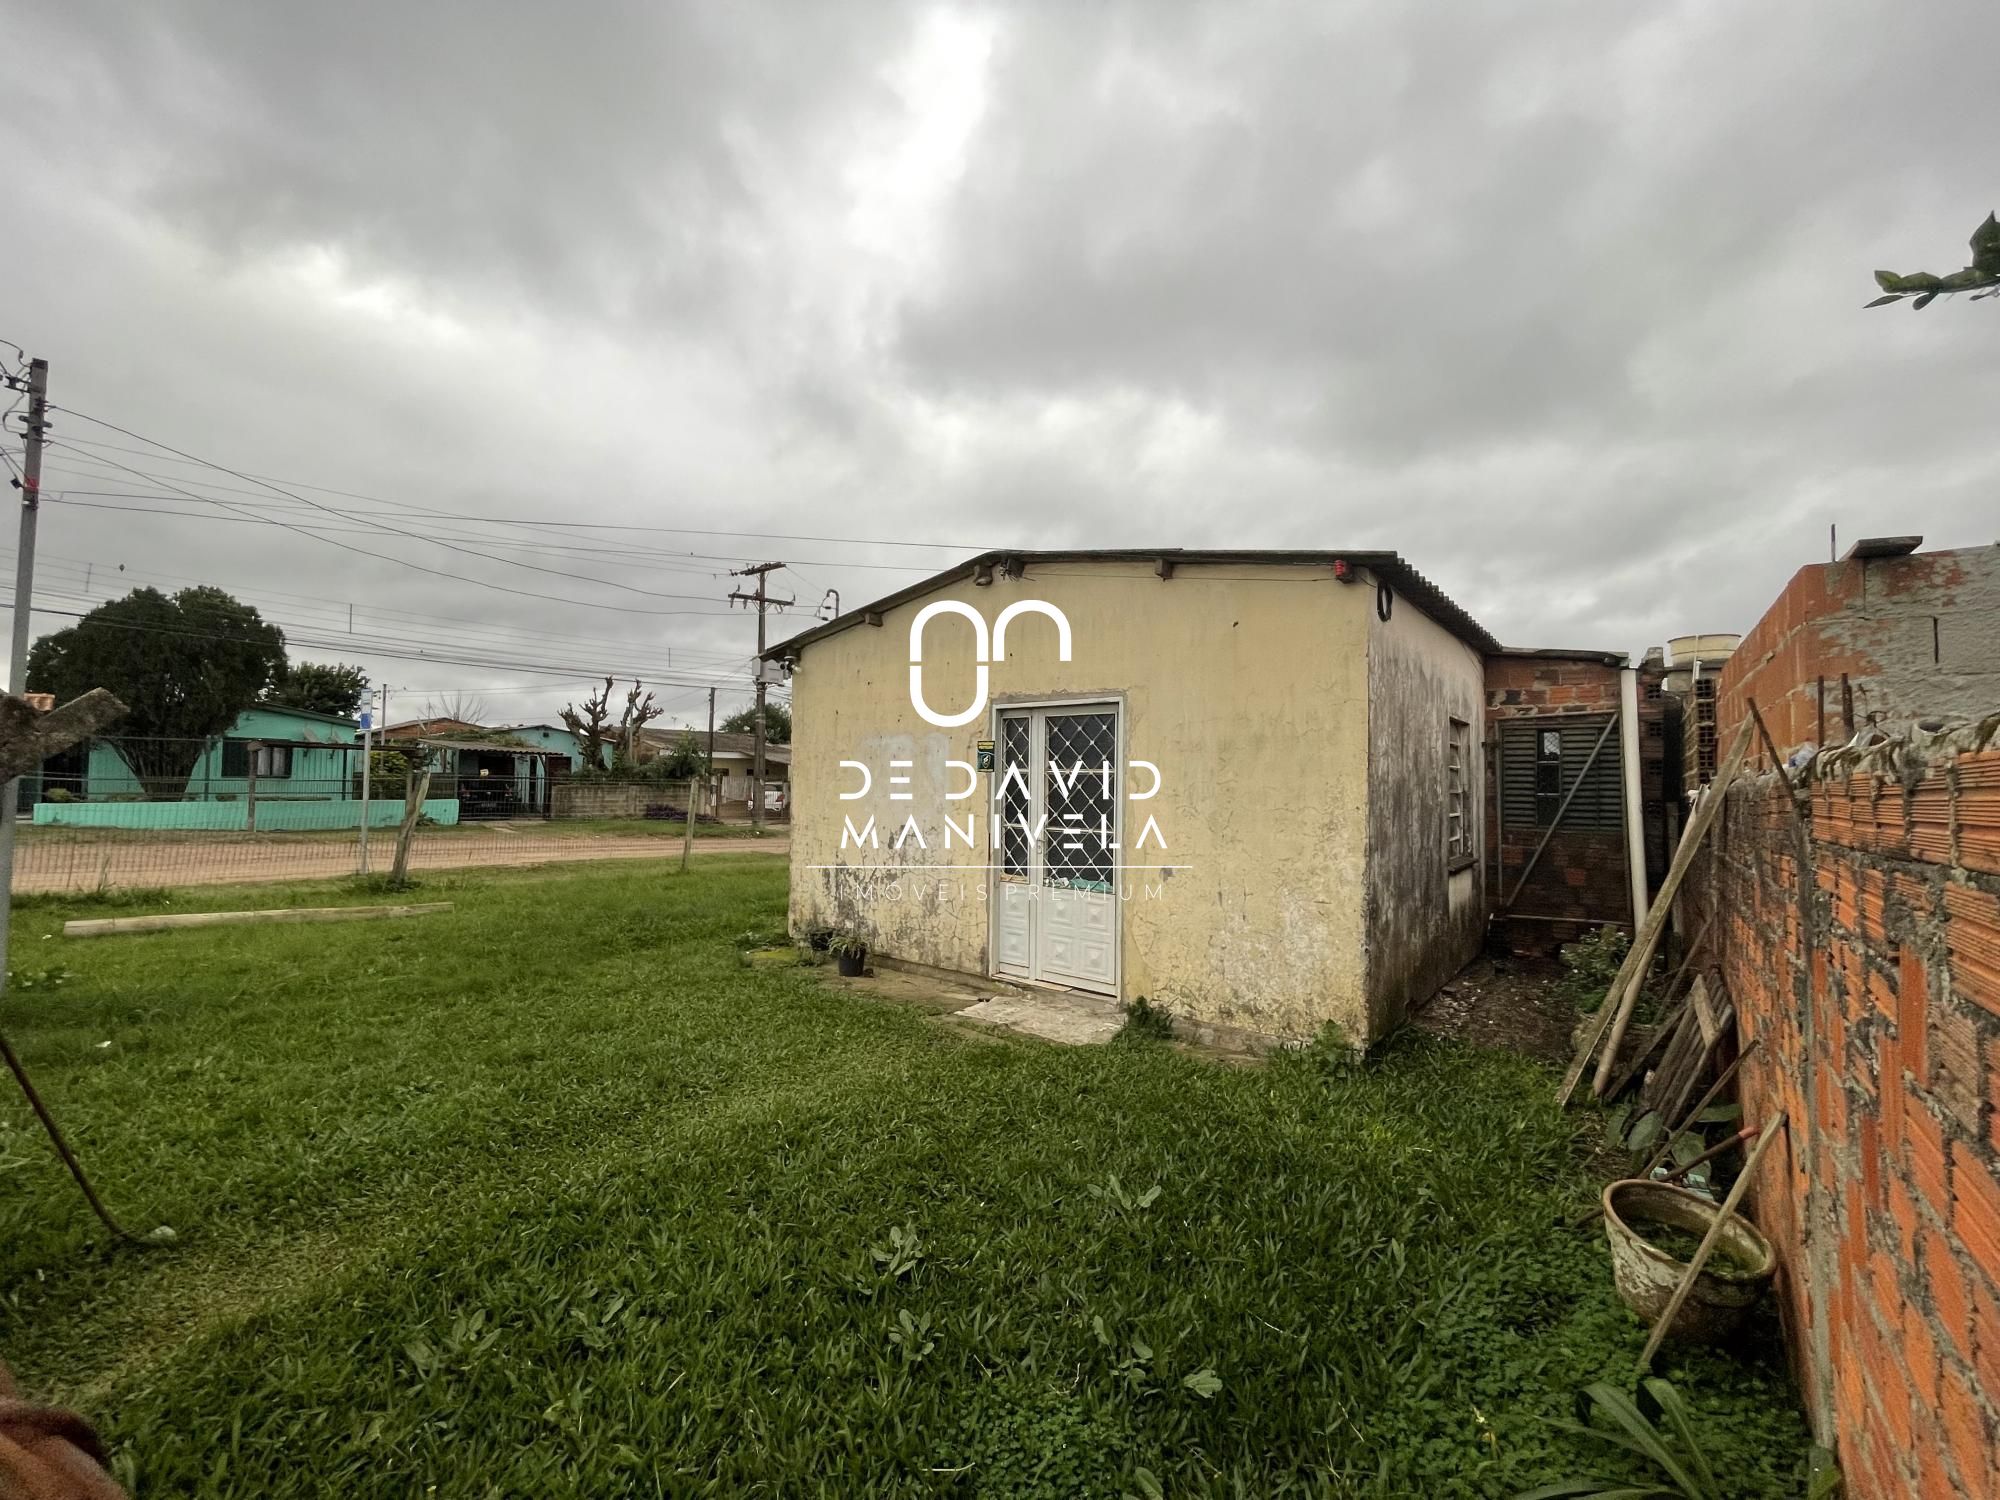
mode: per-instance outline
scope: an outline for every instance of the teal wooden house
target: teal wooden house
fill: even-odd
[[[358,827],[361,821],[360,782],[362,754],[357,720],[275,705],[259,705],[244,712],[226,733],[202,744],[179,799],[153,801],[116,741],[99,739],[45,762],[33,791],[35,823],[142,828],[254,829],[264,831]],[[370,800],[369,825],[392,825],[403,816],[400,786]],[[457,822],[456,799],[427,802],[424,813],[439,822]]]

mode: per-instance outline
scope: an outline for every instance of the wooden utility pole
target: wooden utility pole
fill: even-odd
[[[757,611],[757,655],[755,659],[755,711],[751,800],[752,827],[761,832],[765,821],[764,799],[765,755],[767,733],[765,719],[767,685],[765,680],[763,655],[766,645],[766,612],[769,607],[783,608],[793,602],[770,600],[767,595],[767,575],[785,565],[781,562],[765,562],[733,571],[732,576],[756,576],[757,584],[755,595],[736,591],[729,595],[730,600],[755,604]]]
[[[714,772],[713,768],[717,688],[711,686],[708,692],[708,718],[707,741],[704,767],[703,784],[706,791],[714,791]],[[717,810],[719,816],[719,796]]]

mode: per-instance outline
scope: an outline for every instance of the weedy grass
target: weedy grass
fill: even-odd
[[[139,1496],[560,1495],[1495,1495],[1603,1465],[1602,1446],[1555,1427],[1584,1383],[1628,1378],[1644,1333],[1614,1302],[1602,1240],[1558,1228],[1595,1190],[1580,1154],[1592,1117],[1554,1111],[1548,1072],[1526,1060],[1414,1038],[1360,1063],[1343,1048],[1308,1049],[1255,1069],[1223,1069],[1157,1045],[1070,1049],[978,1036],[822,983],[812,969],[745,967],[743,937],[783,929],[782,863],[749,856],[676,875],[672,862],[452,879],[453,913],[400,923],[221,928],[64,944],[54,904],[17,912],[15,969],[66,967],[65,986],[11,997],[8,1025],[109,1198],[137,1229],[171,1223],[179,1243],[148,1252],[107,1245],[14,1096],[0,1098],[0,1348],[32,1386],[86,1406]],[[1798,1494],[1808,1442],[1788,1384],[1764,1358],[1687,1353],[1664,1361],[1736,1495]],[[274,892],[207,891],[210,907],[270,903]],[[324,886],[289,898],[322,905],[367,894]]]

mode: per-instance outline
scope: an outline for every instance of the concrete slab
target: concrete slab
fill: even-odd
[[[1068,1045],[1096,1045],[1110,1041],[1119,1031],[1126,1020],[1121,1010],[1109,1002],[1056,994],[1038,993],[1030,995],[1008,995],[989,998],[955,1012],[956,1017],[980,1024],[1018,1031]]]

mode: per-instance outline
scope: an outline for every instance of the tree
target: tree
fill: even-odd
[[[773,744],[790,744],[791,718],[788,708],[780,704],[767,703],[765,709],[766,741]],[[719,727],[723,732],[755,734],[756,711],[753,707],[727,717]]]
[[[1912,308],[1921,309],[1939,296],[1971,291],[1974,300],[2000,295],[2000,222],[1992,212],[1973,233],[1970,242],[1972,259],[1966,268],[1942,277],[1925,271],[1903,275],[1879,269],[1874,276],[1884,294],[1866,305],[1871,308],[1913,297]]]
[[[579,742],[587,769],[629,765],[635,758],[631,748],[637,746],[639,731],[664,711],[655,704],[652,693],[643,691],[643,684],[635,680],[625,698],[622,714],[615,723],[611,720],[610,697],[615,680],[607,675],[602,688],[586,699],[581,709],[571,704],[560,711],[563,724]]]
[[[435,720],[451,720],[474,725],[483,725],[489,711],[485,702],[475,694],[464,692],[455,692],[436,699],[427,699],[425,707],[425,718]]]
[[[369,682],[362,668],[350,665],[295,662],[285,667],[267,701],[296,709],[348,718],[356,717],[368,694]]]
[[[658,761],[659,773],[668,780],[690,780],[702,775],[706,769],[706,758],[693,730],[685,729],[672,751]]]
[[[128,712],[106,735],[152,800],[171,800],[183,795],[191,772],[210,742],[267,693],[285,670],[284,638],[278,628],[263,621],[258,611],[216,588],[201,586],[166,595],[147,587],[96,608],[72,626],[38,640],[29,655],[30,686],[66,702],[96,686],[106,688],[127,706]]]

